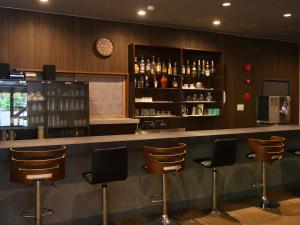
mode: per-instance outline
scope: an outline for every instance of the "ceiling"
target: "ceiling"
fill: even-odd
[[[239,35],[243,36],[282,40],[300,43],[300,0],[228,0],[233,4],[229,7],[223,7],[222,4],[225,0],[161,0],[62,0],[51,0],[47,3],[40,3],[39,0],[0,0],[0,7],[9,7],[30,10],[63,14],[74,15],[78,16],[120,21],[168,26],[200,30]],[[155,5],[155,11],[148,11],[146,16],[142,17],[137,15],[137,10],[144,8],[149,5]],[[223,23],[219,26],[213,26],[211,22],[215,19],[220,19]],[[283,18],[284,12],[291,12],[293,17],[287,18]]]

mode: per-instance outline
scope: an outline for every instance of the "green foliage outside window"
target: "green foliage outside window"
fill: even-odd
[[[0,111],[9,111],[10,109],[10,93],[0,93]]]

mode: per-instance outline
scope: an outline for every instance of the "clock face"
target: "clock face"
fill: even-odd
[[[98,53],[102,56],[107,57],[111,55],[112,53],[114,48],[113,44],[111,40],[107,38],[99,38],[96,42],[96,49]]]

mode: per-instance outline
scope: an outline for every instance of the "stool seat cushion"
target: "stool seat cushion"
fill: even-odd
[[[92,172],[85,172],[82,174],[85,179],[89,184],[93,184],[92,181]]]
[[[290,149],[286,150],[286,151],[292,154],[298,155],[299,157],[300,153],[300,150],[298,149]]]
[[[211,162],[212,162],[211,158],[198,158],[194,159],[194,161],[207,168],[211,168]]]

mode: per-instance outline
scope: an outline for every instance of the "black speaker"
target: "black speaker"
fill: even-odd
[[[43,65],[43,79],[46,80],[55,80],[56,78],[56,65]]]
[[[9,64],[5,63],[0,63],[0,79],[9,79],[10,77],[10,69]]]

